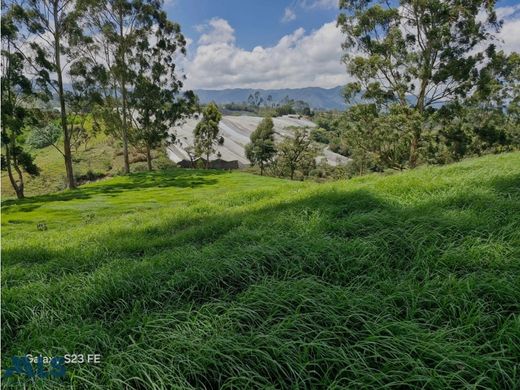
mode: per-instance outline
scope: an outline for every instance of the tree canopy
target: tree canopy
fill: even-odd
[[[358,94],[380,104],[396,102],[402,105],[410,105],[421,111],[436,104],[467,95],[477,84],[480,74],[479,69],[495,55],[495,46],[492,41],[493,35],[500,27],[495,10],[495,1],[483,0],[430,0],[426,1],[402,0],[396,2],[378,1],[354,1],[340,0],[340,9],[344,11],[338,18],[338,23],[345,36],[343,47],[348,50],[344,58],[348,71],[356,80],[346,86],[347,97],[352,98]]]
[[[195,144],[194,144],[196,156],[204,156],[206,160],[206,167],[209,167],[210,156],[216,152],[216,146],[219,141],[219,123],[222,117],[222,116],[216,104],[212,102],[205,107],[203,111],[203,117],[196,126],[194,130]]]
[[[272,159],[276,153],[276,149],[274,139],[274,124],[272,119],[269,117],[263,119],[255,130],[250,136],[251,142],[245,146],[245,151],[246,157],[249,159],[252,165],[259,165],[261,172],[263,176],[265,167]]]
[[[2,169],[6,169],[11,184],[18,198],[24,198],[24,171],[31,175],[38,175],[39,169],[34,163],[33,158],[24,148],[21,140],[24,127],[34,119],[30,105],[30,101],[36,97],[31,80],[25,74],[27,63],[26,57],[16,49],[16,42],[18,38],[19,31],[13,19],[13,9],[6,9],[2,1],[1,36],[2,44],[1,57],[2,65],[1,88],[1,121]]]

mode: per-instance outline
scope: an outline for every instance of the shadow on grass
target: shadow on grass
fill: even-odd
[[[484,195],[467,190],[448,198],[430,198],[410,206],[388,201],[368,190],[323,190],[320,194],[249,210],[234,206],[210,216],[198,216],[182,221],[174,219],[153,227],[126,227],[89,240],[89,248],[79,241],[76,247],[44,249],[29,245],[4,251],[5,263],[49,267],[33,270],[40,276],[47,272],[49,279],[61,277],[68,273],[89,273],[94,282],[81,293],[91,293],[89,299],[73,298],[60,300],[56,284],[41,288],[34,296],[12,295],[6,300],[3,321],[3,345],[5,356],[23,342],[23,329],[40,308],[82,324],[87,320],[102,321],[107,334],[111,334],[110,324],[120,322],[133,312],[169,310],[174,311],[187,305],[194,311],[208,302],[229,301],[265,280],[292,281],[313,278],[321,283],[347,289],[357,287],[366,294],[381,298],[392,292],[394,296],[392,320],[399,321],[406,311],[421,311],[429,321],[434,322],[442,302],[435,301],[420,288],[428,282],[445,295],[445,309],[461,310],[446,314],[432,326],[446,327],[457,318],[472,315],[465,302],[455,301],[464,295],[496,314],[498,307],[503,318],[518,311],[517,293],[511,288],[515,280],[502,279],[504,271],[493,267],[493,243],[504,246],[514,244],[500,239],[501,228],[516,221],[508,210],[518,202],[502,195],[517,188],[517,178],[500,181],[491,179],[480,184],[497,190]],[[217,362],[190,376],[195,388],[217,388],[235,374]],[[280,319],[295,317],[305,320],[305,310],[314,298],[311,284],[308,301],[280,315]],[[363,310],[368,326],[375,326],[382,313],[374,309],[377,305],[371,300]],[[434,359],[424,352],[418,357],[433,371],[445,356],[438,353]],[[456,277],[464,278],[476,274],[471,290],[452,293],[453,288],[463,288],[464,283],[456,284]],[[340,370],[327,370],[327,363],[321,362],[320,371],[324,377]],[[282,375],[272,369],[272,382],[285,383]],[[277,324],[266,321],[263,333],[277,330]],[[406,323],[424,325],[411,314]],[[451,341],[447,339],[439,345],[448,352]],[[422,294],[422,306],[415,310],[416,298]],[[402,328],[405,335],[414,335],[414,328]],[[334,333],[336,328],[326,323],[323,328]],[[107,265],[102,276],[96,269]],[[515,267],[509,264],[507,273],[513,273]],[[506,251],[498,255],[512,258]],[[408,380],[404,373],[399,380]],[[290,295],[281,299],[294,300]],[[151,257],[165,252],[165,256]],[[306,338],[302,332],[298,340]],[[377,350],[386,350],[381,344]],[[346,370],[340,374],[349,377]],[[412,341],[412,347],[420,345]]]
[[[171,247],[187,244],[202,247],[219,238],[246,221],[254,221],[259,224],[282,220],[280,216],[289,214],[304,221],[314,215],[324,221],[328,221],[330,226],[316,233],[342,239],[353,239],[366,237],[384,230],[397,231],[411,222],[421,228],[431,226],[432,231],[449,234],[446,242],[452,241],[468,232],[476,231],[479,226],[480,233],[497,229],[510,217],[511,211],[520,207],[515,200],[520,193],[520,175],[510,177],[489,179],[478,184],[494,189],[495,195],[491,194],[484,196],[466,192],[447,198],[433,198],[427,202],[420,202],[412,207],[404,207],[395,203],[391,203],[367,190],[348,191],[342,190],[329,190],[318,195],[291,202],[286,202],[252,211],[243,211],[240,203],[214,215],[197,216],[183,221],[174,220],[151,228],[123,227],[118,231],[112,231],[109,237],[99,236],[95,241],[101,250],[114,258],[125,256],[139,258],[155,254]],[[75,199],[89,198],[94,195],[105,194],[111,195],[126,191],[137,191],[148,188],[166,187],[195,188],[217,184],[217,178],[226,172],[211,170],[174,170],[134,174],[127,177],[128,182],[100,184],[71,191],[30,198],[22,201],[4,202],[3,210],[16,205],[18,211],[32,211],[47,201],[64,201]],[[4,252],[5,264],[39,264],[55,259],[63,259],[70,263],[79,255],[70,249],[33,247],[27,245],[22,248],[12,248]],[[479,221],[479,215],[493,210],[493,205],[497,208],[495,218]],[[501,202],[508,202],[508,210],[498,209]],[[26,223],[19,219],[9,223]],[[428,227],[422,233],[428,237]],[[454,230],[461,230],[457,235],[452,234]],[[292,229],[291,224],[287,223],[287,229]]]
[[[2,211],[9,211],[12,207],[17,206],[17,211],[24,212],[29,212],[41,207],[44,202],[68,201],[79,199],[88,199],[96,195],[102,195],[113,196],[124,191],[137,191],[149,188],[166,188],[170,187],[187,188],[195,188],[217,184],[217,180],[218,176],[226,173],[226,171],[210,170],[187,170],[176,169],[154,172],[133,173],[127,176],[122,176],[126,181],[122,183],[118,182],[113,183],[109,182],[105,183],[101,182],[81,187],[74,190],[67,190],[52,194],[29,197],[22,200],[13,199],[2,202]]]
[[[487,196],[464,193],[445,199],[432,198],[429,202],[422,202],[412,207],[391,203],[367,190],[348,191],[342,190],[329,190],[318,195],[291,202],[285,202],[251,211],[242,209],[242,203],[230,207],[220,214],[196,216],[180,221],[175,219],[152,227],[126,226],[117,231],[111,231],[110,236],[99,236],[94,240],[101,253],[91,252],[97,266],[103,264],[96,260],[108,252],[110,258],[130,257],[136,259],[154,255],[168,249],[184,245],[190,245],[201,248],[212,243],[242,224],[258,224],[259,229],[271,224],[282,224],[285,231],[290,232],[305,227],[309,219],[317,218],[321,221],[320,230],[315,234],[345,240],[364,238],[379,234],[378,239],[384,240],[389,237],[399,242],[402,248],[407,247],[405,258],[414,253],[413,235],[403,241],[393,233],[410,229],[418,240],[423,240],[435,231],[448,243],[458,239],[468,233],[489,231],[499,228],[510,215],[498,209],[500,202],[507,202],[513,207],[509,199],[491,195]],[[150,187],[195,187],[215,184],[217,180],[210,178],[223,173],[215,171],[188,171],[179,176],[175,170],[173,177],[163,173],[131,175],[131,183],[98,186],[78,191],[86,191],[85,197],[100,193],[115,193],[127,190],[137,190]],[[11,248],[3,253],[6,264],[42,264],[48,261],[60,259],[72,265],[76,256],[82,256],[82,251],[75,251],[70,248],[44,248],[27,245],[22,248]],[[509,191],[518,184],[515,178],[507,181],[490,180],[486,184]],[[497,206],[496,218],[479,221],[479,214],[490,210],[489,206]],[[163,181],[157,185],[157,179]],[[417,236],[420,231],[423,237]]]
[[[518,175],[514,175],[507,177],[502,177],[491,180],[491,184],[494,188],[500,195],[504,195],[508,198],[513,197],[520,198],[520,174],[516,174]]]

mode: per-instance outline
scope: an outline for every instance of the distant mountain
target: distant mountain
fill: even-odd
[[[201,103],[205,104],[213,101],[218,104],[235,103],[247,102],[249,96],[258,91],[265,101],[270,94],[273,102],[277,103],[281,101],[286,97],[290,99],[306,101],[313,109],[337,109],[344,110],[346,107],[342,93],[343,87],[339,86],[334,88],[328,89],[316,87],[293,89],[234,89],[212,90],[199,89],[195,91],[199,98]]]

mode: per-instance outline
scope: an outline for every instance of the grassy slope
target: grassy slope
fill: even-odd
[[[74,173],[76,177],[86,175],[88,171],[101,175],[112,176],[122,173],[123,169],[123,160],[121,148],[115,141],[103,134],[99,134],[96,138],[89,142],[86,149],[82,145],[78,150],[73,152],[73,159]],[[35,157],[35,162],[41,171],[39,176],[32,177],[28,175],[24,175],[25,185],[25,196],[32,196],[46,194],[66,189],[66,176],[63,156],[54,147],[50,146],[45,148],[32,150],[31,154]],[[10,183],[7,172],[3,171],[1,177],[1,191],[3,199],[15,198],[15,193]],[[161,164],[166,165],[165,151],[161,150],[153,153],[159,156]],[[145,170],[146,162],[132,164],[131,170]],[[131,158],[135,158],[137,153],[131,149]],[[153,164],[157,165],[158,161],[156,159]]]
[[[321,184],[291,182],[239,173],[171,171],[117,178],[89,185],[77,191],[32,198],[20,203],[5,202],[2,212],[3,243],[2,288],[2,357],[31,352],[54,356],[66,353],[102,353],[103,364],[70,366],[67,383],[75,388],[260,388],[315,388],[319,385],[332,388],[520,388],[520,172],[520,153],[479,158],[440,168],[425,168],[388,177],[370,176],[344,182]],[[45,223],[49,230],[37,231],[37,223]]]
[[[63,157],[54,147],[50,146],[45,148],[32,150],[31,153],[35,158],[35,162],[41,171],[39,176],[31,177],[28,175],[24,175],[25,185],[25,192],[26,196],[40,195],[46,193],[55,192],[64,189],[66,185],[65,169]],[[75,175],[85,175],[88,170],[97,173],[109,175],[117,172],[122,168],[123,162],[122,157],[116,155],[117,147],[112,144],[106,136],[100,135],[89,143],[86,151],[82,145],[74,155],[74,171]],[[2,172],[2,198],[15,198],[15,193],[10,183],[6,172]]]

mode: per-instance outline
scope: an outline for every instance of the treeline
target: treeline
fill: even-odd
[[[520,146],[520,118],[518,114],[518,100],[511,100],[505,107],[487,98],[481,101],[477,94],[468,100],[451,102],[439,108],[420,113],[412,107],[391,104],[387,109],[381,109],[375,104],[359,104],[342,113],[319,113],[315,119],[318,126],[310,132],[313,140],[327,144],[331,150],[353,159],[345,173],[349,176],[364,174],[368,172],[380,172],[388,169],[399,170],[413,168],[421,164],[445,164],[458,161],[466,157],[479,156],[488,153],[497,153],[518,150]],[[519,56],[510,56],[511,60],[518,61]]]
[[[274,176],[283,177],[287,177],[291,179],[308,177],[312,170],[316,168],[316,158],[318,153],[318,149],[311,139],[309,129],[301,128],[293,128],[293,137],[288,137],[276,142],[275,139],[274,124],[271,118],[267,117],[262,120],[250,137],[251,141],[245,148],[246,157],[248,158],[253,166],[259,167],[261,175],[267,173]]]
[[[444,1],[436,0],[424,2],[402,0],[395,3],[361,2],[340,1],[341,12],[337,22],[346,37],[343,46],[346,50],[344,61],[352,81],[345,88],[345,99],[351,106],[344,112],[316,113],[313,118],[319,127],[310,131],[311,141],[328,144],[331,151],[350,157],[352,161],[345,166],[333,168],[322,164],[310,171],[317,177],[345,177],[390,169],[399,170],[414,168],[421,164],[445,164],[470,156],[520,149],[520,57],[518,53],[506,53],[498,49],[496,35],[502,24],[497,17],[494,2],[474,1],[461,6],[458,1]],[[250,162],[258,165],[254,158]]]
[[[169,20],[159,0],[111,0],[107,1],[87,0],[52,0],[48,1],[2,1],[2,164],[18,197],[24,197],[24,174],[37,175],[39,170],[24,143],[25,135],[30,127],[35,132],[28,136],[33,145],[54,145],[63,155],[68,188],[76,187],[73,166],[73,152],[79,144],[87,142],[94,131],[103,131],[121,142],[125,173],[130,172],[129,146],[144,150],[151,170],[151,150],[166,142],[172,142],[169,129],[181,119],[197,110],[197,99],[192,92],[181,92],[183,76],[176,72],[176,58],[185,53],[186,41],[178,24]],[[57,98],[58,112],[41,103]]]
[[[248,112],[267,117],[277,117],[285,115],[291,115],[312,116],[313,112],[307,102],[300,100],[292,99],[286,96],[279,101],[274,101],[272,95],[265,97],[258,91],[256,91],[248,96],[247,101],[237,103],[233,102],[222,105],[222,109],[233,112]]]

